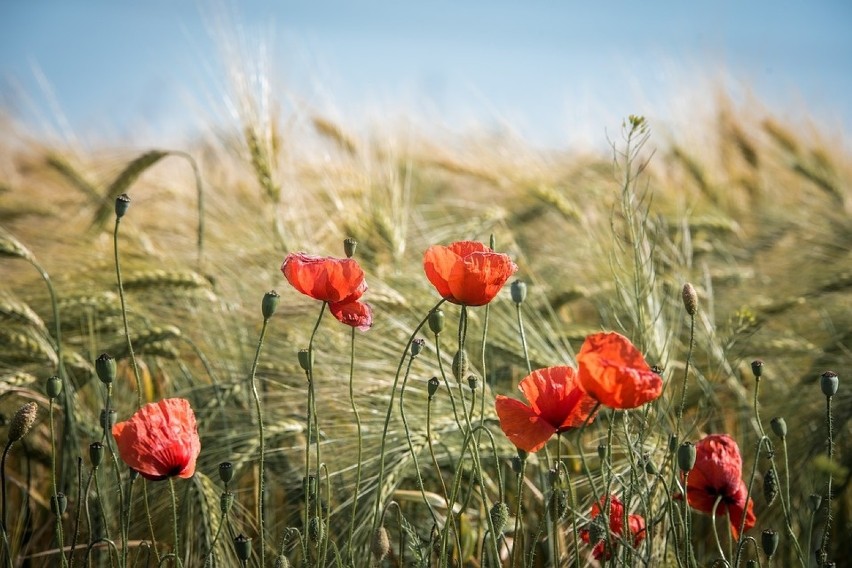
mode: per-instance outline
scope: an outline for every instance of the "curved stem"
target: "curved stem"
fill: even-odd
[[[718,552],[721,559],[727,563],[726,557],[722,548],[718,533],[716,519],[716,514],[717,508],[723,496],[724,495],[720,494],[716,498],[712,508],[711,518],[713,533]]]
[[[49,418],[50,430],[51,452],[51,480],[54,498],[55,500],[58,495],[56,476],[56,446],[55,441],[54,418],[53,399],[51,398],[49,402]],[[55,527],[58,546],[62,566],[67,566],[67,560],[64,554],[64,541],[61,511],[54,511],[56,518]]]
[[[313,375],[313,348],[314,340],[324,314],[327,303],[323,302],[309,340],[308,349],[308,368],[305,373],[308,384],[308,398],[306,422],[307,430],[307,435],[305,449],[305,475],[304,530],[309,531],[311,495],[312,491],[310,480],[310,454],[313,426],[316,420],[314,416],[315,410],[315,393]],[[317,467],[321,464],[320,455],[319,431],[316,435],[316,455]],[[304,556],[308,558],[308,539],[305,540]],[[314,503],[318,502],[318,498],[314,498]],[[317,484],[319,480],[317,475]]]
[[[356,422],[357,434],[357,458],[356,475],[348,539],[348,546],[350,563],[354,565],[354,558],[352,544],[361,479],[362,467],[362,454],[363,446],[361,421],[359,412],[355,401],[354,390],[354,369],[355,347],[355,328],[351,328],[350,355],[349,392],[351,405]],[[427,429],[428,427],[428,415],[427,417]]]
[[[524,356],[528,371],[528,374],[532,374],[531,362],[530,360],[525,332],[520,304],[515,304],[516,308],[517,318],[520,336],[524,354]]]
[[[136,384],[137,396],[137,408],[141,408],[143,403],[142,392],[142,384],[138,366],[133,349],[132,342],[130,337],[125,298],[120,267],[118,241],[118,237],[120,222],[120,218],[116,216],[113,239],[114,249],[114,258],[118,288],[121,306],[122,319],[127,346]]]
[[[259,462],[257,511],[259,528],[260,552],[261,566],[265,566],[265,494],[264,473],[265,443],[263,417],[261,402],[256,383],[256,372],[265,334],[268,326],[269,318],[264,318],[255,354],[250,373],[250,386],[254,399],[257,418],[259,445]]]

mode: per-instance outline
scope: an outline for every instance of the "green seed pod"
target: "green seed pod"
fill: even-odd
[[[682,293],[682,297],[684,306],[687,312],[690,316],[694,316],[697,311],[698,301],[697,292],[691,283],[687,283],[683,286]]]
[[[219,476],[222,482],[226,485],[233,479],[234,472],[233,463],[225,461],[219,464],[218,469]]]
[[[773,469],[769,468],[766,472],[763,479],[763,491],[767,506],[770,506],[774,501],[778,493],[778,483]]]
[[[302,349],[298,351],[298,359],[300,367],[306,372],[310,372],[312,370],[313,362],[313,354],[310,350],[306,349]]]
[[[678,465],[681,471],[688,472],[692,470],[695,464],[697,456],[696,450],[694,444],[687,442],[682,443],[678,449],[677,456]]]
[[[344,253],[347,258],[351,258],[354,256],[358,243],[354,238],[350,237],[344,239],[343,243]]]
[[[61,379],[57,376],[52,376],[47,379],[46,384],[45,390],[48,398],[52,399],[56,399],[60,394],[62,390],[62,383]]]
[[[322,539],[324,535],[324,528],[322,520],[318,516],[314,516],[309,520],[308,531],[309,537],[311,541],[315,543],[319,543]]]
[[[436,335],[440,334],[444,327],[444,321],[445,319],[443,310],[437,309],[429,313],[428,319],[428,324],[431,331]]]
[[[51,497],[51,509],[55,516],[62,516],[65,512],[67,508],[67,499],[64,493],[59,492]]]
[[[782,440],[786,439],[787,433],[787,427],[786,422],[783,417],[774,417],[770,422],[773,432]]]
[[[599,457],[599,459],[603,460],[606,458],[607,448],[606,444],[601,443],[597,447],[597,453]]]
[[[115,203],[115,213],[117,218],[120,219],[125,215],[130,205],[131,200],[129,196],[125,192],[116,198]]]
[[[38,405],[34,402],[29,402],[20,407],[12,419],[10,425],[8,433],[8,442],[13,443],[20,440],[27,434],[34,424],[36,420],[38,411]]]
[[[757,359],[751,362],[751,366],[754,377],[759,379],[762,375],[764,364],[763,360]]]
[[[479,378],[474,375],[469,375],[468,378],[468,385],[471,390],[474,391],[477,389],[478,383],[478,379]]]
[[[775,554],[779,544],[779,535],[774,529],[766,529],[762,531],[761,540],[762,549],[767,557],[770,558]]]
[[[428,380],[427,390],[428,396],[430,400],[432,399],[438,390],[440,385],[439,379],[437,377],[433,377]]]
[[[503,502],[498,502],[493,505],[489,513],[493,526],[494,534],[498,535],[502,533],[508,519],[509,511],[508,506]]]
[[[280,296],[276,290],[271,290],[265,294],[262,300],[262,315],[265,320],[269,319],[275,313],[280,301]]]
[[[413,340],[410,346],[410,354],[412,358],[417,357],[422,351],[425,345],[425,340],[421,338],[418,338]]]
[[[240,534],[234,540],[234,545],[236,554],[239,560],[243,562],[246,562],[250,559],[252,551],[252,539]]]
[[[103,459],[104,449],[104,445],[99,442],[92,442],[89,447],[89,455],[91,464],[95,468],[99,467]]]
[[[830,371],[825,371],[820,378],[820,384],[823,394],[827,397],[832,397],[837,393],[839,385],[839,379],[837,373]]]
[[[234,500],[234,494],[229,491],[224,491],[220,496],[220,510],[223,515],[227,514],[230,510],[233,504]]]
[[[375,531],[371,544],[371,551],[378,564],[387,556],[390,551],[390,538],[387,529],[382,525]]]
[[[453,376],[454,376],[457,382],[459,382],[467,375],[469,367],[468,360],[465,352],[462,350],[456,352],[453,358],[452,367]]]
[[[116,376],[116,362],[108,353],[102,353],[95,361],[95,365],[96,373],[101,382],[106,385],[112,384]]]
[[[510,289],[511,297],[513,302],[519,305],[525,301],[527,294],[527,286],[525,282],[520,280],[516,280],[511,284]]]

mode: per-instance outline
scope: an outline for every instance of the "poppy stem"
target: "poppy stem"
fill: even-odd
[[[182,567],[182,563],[180,559],[179,548],[178,516],[176,494],[174,486],[174,480],[173,476],[168,478],[172,509],[174,546],[173,546],[175,562],[178,567]]]
[[[255,355],[250,372],[250,385],[254,400],[257,417],[259,448],[259,464],[257,510],[259,530],[260,550],[261,566],[265,566],[265,489],[264,476],[265,442],[262,406],[256,383],[256,371],[270,317],[264,317]]]
[[[516,551],[518,547],[518,542],[522,540],[520,536],[520,524],[522,513],[523,492],[526,466],[526,459],[520,459],[520,468],[517,475],[517,499],[513,534],[512,557],[512,568],[516,568]],[[575,534],[575,547],[577,546]]]
[[[716,498],[712,508],[711,518],[713,533],[718,552],[721,558],[727,563],[727,560],[721,545],[721,542],[719,538],[716,520],[716,516],[717,508],[723,497],[720,493]]]
[[[362,469],[362,449],[363,444],[361,432],[362,428],[360,416],[355,400],[354,391],[354,370],[355,348],[355,328],[351,328],[350,355],[349,390],[350,401],[356,423],[357,433],[357,458],[356,477],[354,489],[348,541],[349,557],[351,564],[354,565],[354,555],[352,545],[360,485]],[[428,415],[427,417],[427,430],[428,428]]]
[[[129,331],[125,298],[122,280],[119,256],[118,238],[120,222],[120,217],[116,216],[113,239],[114,249],[114,259],[116,271],[117,284],[120,298],[122,319],[128,352],[135,378],[137,395],[137,408],[141,408],[143,403],[142,392],[142,383],[140,373],[133,349],[132,343]]]
[[[313,490],[310,483],[310,457],[311,441],[314,423],[317,423],[316,442],[316,460],[318,469],[321,462],[318,423],[315,417],[315,393],[313,377],[313,346],[315,337],[323,317],[327,303],[324,301],[310,337],[308,347],[306,376],[308,384],[307,425],[307,432],[305,452],[305,493],[304,530],[308,533],[310,521],[310,508],[312,496],[315,503],[319,501],[311,494]],[[304,556],[308,558],[308,539],[304,539]]]
[[[695,315],[691,313],[690,318],[690,326],[689,343],[687,355],[685,363],[684,373],[682,383],[680,402],[678,409],[676,423],[675,436],[679,437],[682,419],[685,406],[685,402],[690,365],[694,347]]]
[[[528,371],[528,374],[532,374],[532,369],[529,354],[525,331],[521,308],[521,304],[515,303],[519,331],[524,355],[524,356]]]
[[[827,447],[829,462],[828,477],[826,493],[826,518],[821,547],[821,555],[824,561],[827,558],[831,524],[832,486],[832,472],[831,467],[833,464],[833,438],[832,415],[832,396],[826,396],[826,414],[827,440]]]
[[[49,418],[50,430],[51,452],[51,477],[54,499],[58,499],[58,493],[56,479],[56,450],[55,437],[54,418],[53,397],[49,401]],[[58,508],[54,512],[56,519],[56,535],[62,566],[67,566],[67,560],[64,554],[64,540],[62,522],[62,515]]]

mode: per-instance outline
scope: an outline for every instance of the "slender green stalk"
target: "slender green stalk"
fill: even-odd
[[[308,384],[308,398],[306,422],[307,432],[305,451],[305,489],[304,514],[303,518],[306,534],[309,529],[311,496],[310,477],[310,454],[312,433],[315,420],[314,416],[315,408],[315,392],[313,376],[313,345],[316,334],[324,314],[327,303],[323,302],[320,311],[309,340],[307,357],[308,361],[306,372],[306,377]],[[321,462],[319,434],[317,430],[316,453],[317,468]],[[305,540],[304,556],[308,559],[308,539]],[[315,503],[319,500],[315,498]]]
[[[362,429],[360,414],[357,407],[354,394],[354,370],[355,348],[355,328],[351,328],[350,353],[349,395],[357,430],[357,455],[356,478],[354,487],[352,508],[347,546],[348,546],[350,564],[354,565],[354,553],[352,544],[361,479],[362,469],[362,452],[363,448]],[[428,415],[427,417],[427,429],[428,427]]]
[[[524,325],[521,308],[521,304],[515,303],[519,331],[524,355],[524,356],[528,371],[528,375],[532,373],[531,361],[529,355],[528,347],[526,338]]]
[[[83,493],[82,488],[82,458],[78,457],[77,464],[77,513],[75,519],[74,527],[70,549],[70,567],[73,568],[75,563],[75,551],[79,533],[79,528],[82,509],[83,511],[83,499],[87,499],[88,489],[88,485],[91,481],[91,474],[89,477],[86,494]]]
[[[687,566],[691,566],[691,559],[694,554],[692,550],[690,529],[691,523],[691,508],[688,499],[688,483],[689,471],[685,471],[682,490],[683,494],[683,509],[684,531],[684,559]]]
[[[168,478],[172,509],[173,531],[174,544],[173,547],[175,562],[178,567],[182,566],[182,562],[180,558],[179,536],[178,527],[178,520],[177,503],[173,477]]]
[[[761,450],[765,441],[768,446],[769,440],[764,436],[759,439],[757,445],[757,451],[751,475],[749,480],[747,493],[745,503],[747,504],[751,496],[754,481],[758,463],[760,458]],[[745,523],[747,515],[744,514],[740,524],[739,531],[740,537],[738,543],[734,562],[734,566],[738,566],[744,546],[744,533]]]
[[[711,518],[713,533],[715,541],[720,558],[727,562],[726,557],[722,548],[718,533],[716,519],[716,514],[717,508],[722,499],[723,495],[719,494],[714,502],[711,513]]]
[[[695,315],[691,313],[690,318],[690,326],[689,343],[682,383],[680,402],[677,413],[675,436],[679,437],[683,414],[685,406],[685,402],[690,365],[694,347]],[[672,451],[676,453],[676,448]]]
[[[114,249],[114,260],[121,307],[122,318],[127,347],[136,384],[137,398],[137,408],[141,408],[143,403],[142,392],[142,383],[140,373],[133,349],[132,343],[129,331],[125,298],[122,279],[119,256],[118,237],[121,217],[116,216],[113,239]]]
[[[152,545],[151,547],[154,551],[156,560],[159,563],[161,559],[157,544],[156,536],[153,524],[153,520],[151,515],[147,487],[147,479],[143,479],[143,497],[147,522]]]
[[[257,416],[259,447],[259,465],[257,510],[259,530],[260,550],[260,556],[261,566],[265,566],[265,489],[264,476],[265,442],[262,406],[256,383],[256,373],[261,350],[268,325],[269,317],[264,317],[255,355],[250,372],[250,386],[255,404],[255,408]]]
[[[103,493],[100,486],[99,476],[97,474],[97,470],[100,468],[95,468],[94,477],[95,487],[97,499],[99,504],[105,538],[98,540],[103,541],[105,540],[113,543],[113,549],[115,546],[111,539],[106,512]],[[112,553],[110,556],[110,565],[114,567],[115,565]],[[120,558],[117,549],[115,549],[115,559]],[[90,542],[89,549],[98,541]],[[90,540],[93,535],[90,534]]]
[[[826,495],[826,517],[823,535],[821,542],[821,556],[826,560],[828,553],[828,547],[832,517],[832,474],[831,467],[829,467]],[[827,440],[827,449],[829,461],[829,466],[833,465],[834,452],[833,447],[832,401],[833,396],[826,396],[826,416]]]
[[[0,463],[0,491],[2,491],[2,525],[1,525],[5,546],[7,554],[6,554],[9,566],[11,566],[11,560],[12,554],[11,545],[8,538],[7,527],[7,512],[6,489],[6,479],[5,466],[8,453],[14,441],[9,440],[5,446]]]
[[[516,567],[517,558],[516,553],[518,546],[518,542],[521,541],[520,535],[521,525],[523,493],[526,464],[526,458],[520,461],[520,470],[517,476],[517,499],[515,515],[515,520],[513,532],[513,542],[511,554],[511,564],[512,568]],[[523,550],[522,555],[523,558]]]
[[[58,497],[58,492],[56,478],[56,448],[55,439],[53,399],[49,399],[49,418],[50,430],[51,452],[51,479],[54,498]],[[60,557],[62,567],[67,566],[67,560],[64,554],[64,541],[61,512],[57,510],[54,512],[56,517],[55,528]]]

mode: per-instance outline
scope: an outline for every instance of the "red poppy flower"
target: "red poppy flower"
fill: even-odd
[[[556,366],[537,370],[519,382],[519,388],[529,402],[528,406],[517,400],[501,395],[497,395],[495,404],[501,427],[508,438],[519,448],[529,452],[535,452],[542,448],[555,433],[564,431],[581,426],[595,406],[595,401],[586,395],[577,385],[573,368],[565,366]]]
[[[186,478],[192,477],[195,471],[196,460],[201,448],[194,413],[187,400],[180,398],[172,398],[144,405],[127,421],[116,423],[112,429],[120,456],[127,465],[137,471],[144,477],[151,480],[160,480],[175,476]]]
[[[340,322],[362,331],[367,331],[372,325],[372,309],[370,305],[359,301],[344,303],[334,303],[329,305],[331,313]]]
[[[596,333],[587,337],[577,356],[579,384],[589,395],[604,405],[616,409],[628,409],[635,408],[655,399],[661,395],[663,385],[661,377],[652,371],[641,354],[627,338],[617,333]]]
[[[313,256],[300,252],[288,254],[281,266],[281,270],[288,281],[296,290],[317,300],[330,303],[348,303],[359,299],[367,289],[363,271],[355,260]]]
[[[517,267],[508,255],[495,252],[480,242],[460,241],[447,246],[433,245],[424,253],[424,269],[427,277],[441,296],[452,303],[470,306],[480,306],[489,303],[501,289],[510,276],[517,271]]]
[[[746,500],[748,489],[742,478],[742,459],[737,444],[730,436],[723,434],[707,435],[695,445],[696,455],[695,467],[689,472],[687,483],[688,502],[691,507],[711,515],[716,498],[722,496],[716,510],[719,516],[730,514],[731,530],[734,538],[738,540],[740,527],[745,516],[745,530],[751,529],[756,523],[752,499]],[[682,495],[675,496],[682,499]]]
[[[610,496],[609,526],[611,534],[625,540],[624,527],[624,505],[616,496]],[[628,525],[633,547],[637,547],[644,539],[646,535],[646,526],[644,518],[637,514],[628,514]],[[608,561],[613,553],[608,549],[606,538],[594,544],[593,553],[595,559],[600,560],[605,556]],[[594,503],[591,510],[591,516],[593,520],[600,515],[605,498],[601,498],[601,504]],[[590,531],[586,528],[579,531],[581,539],[587,543],[591,543]],[[615,538],[611,538],[614,545],[616,541]]]

